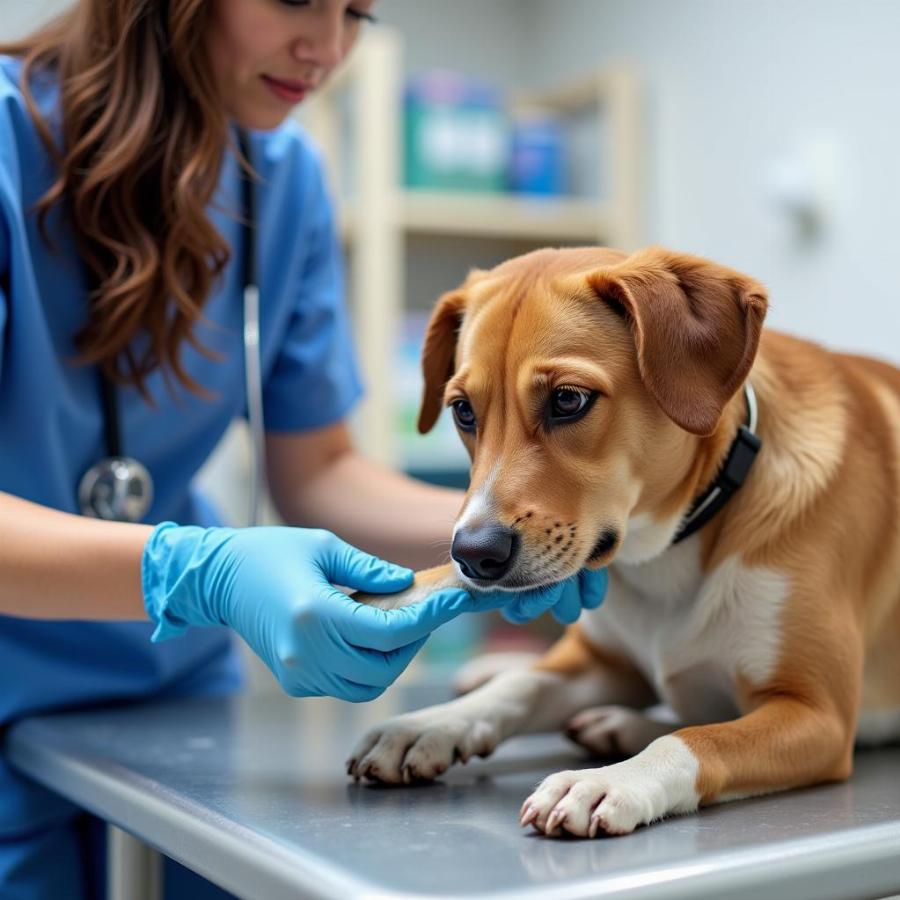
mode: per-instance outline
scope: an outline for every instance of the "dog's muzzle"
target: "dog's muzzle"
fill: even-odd
[[[507,574],[512,567],[520,546],[520,538],[515,530],[496,523],[489,523],[460,528],[454,535],[451,547],[451,555],[466,577],[479,581],[497,581]]]

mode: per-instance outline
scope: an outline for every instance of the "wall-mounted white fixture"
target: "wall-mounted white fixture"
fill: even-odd
[[[764,187],[770,203],[792,239],[805,244],[819,240],[835,214],[838,183],[837,153],[834,143],[829,140],[812,140],[798,145],[770,161],[764,172]]]

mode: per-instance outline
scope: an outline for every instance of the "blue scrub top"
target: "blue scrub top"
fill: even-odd
[[[85,280],[72,233],[56,208],[47,220],[56,249],[49,249],[39,233],[33,207],[53,181],[53,167],[33,124],[19,87],[20,62],[0,55],[0,457],[0,490],[58,509],[77,513],[76,488],[85,469],[106,455],[102,412],[95,369],[74,364],[73,336],[85,318]],[[260,329],[265,427],[271,431],[298,431],[343,420],[362,392],[343,299],[342,263],[320,161],[296,123],[289,122],[275,131],[250,134],[251,156],[263,183],[257,185],[257,268],[260,284]],[[239,685],[239,665],[228,631],[219,628],[193,628],[181,639],[151,645],[151,623],[49,622],[0,616],[0,724],[40,711],[145,697],[225,692]],[[229,152],[209,216],[232,248],[232,259],[206,302],[195,336],[218,357],[210,360],[186,344],[182,353],[186,370],[214,396],[205,400],[179,386],[170,391],[157,371],[146,382],[156,405],[148,405],[133,388],[119,392],[123,449],[146,465],[154,480],[155,498],[146,520],[216,525],[215,513],[191,482],[235,416],[246,415],[243,360],[239,168]],[[0,757],[0,837],[28,830],[61,814],[62,802],[12,773]],[[54,128],[59,122],[56,79],[44,73],[31,83],[40,113]]]

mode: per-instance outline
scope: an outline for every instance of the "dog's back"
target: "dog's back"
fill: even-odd
[[[848,426],[848,453],[843,475],[851,487],[853,521],[863,523],[864,538],[871,546],[858,548],[865,565],[860,574],[864,581],[863,639],[866,649],[861,712],[858,739],[862,742],[890,740],[900,737],[900,370],[879,360],[856,355],[837,355],[836,361],[852,398]]]
[[[869,654],[883,647],[885,658],[877,651],[878,666],[889,662],[894,676],[884,686],[896,706],[900,706],[900,503],[900,370],[884,362],[863,356],[829,352],[816,345],[772,332],[764,334],[752,379],[766,395],[766,422],[760,421],[761,433],[769,433],[769,460],[763,455],[757,484],[747,492],[770,495],[769,509],[781,504],[783,517],[794,519],[768,538],[788,543],[796,529],[815,534],[815,556],[809,561],[834,572],[834,599],[849,591],[860,605],[856,617],[867,652],[867,673],[875,661]],[[864,707],[869,700],[864,691]]]

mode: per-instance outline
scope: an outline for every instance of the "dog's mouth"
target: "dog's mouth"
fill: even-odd
[[[558,576],[546,575],[539,573],[518,573],[514,572],[497,580],[488,580],[475,577],[461,570],[457,563],[456,567],[460,578],[467,589],[482,592],[519,592],[537,590],[549,587],[562,580]]]
[[[516,592],[544,586],[552,582],[527,583],[513,576],[495,580],[481,579],[465,573],[457,564],[457,570],[461,580],[465,585],[467,589],[483,592],[496,591]]]
[[[609,556],[614,550],[619,542],[619,534],[615,529],[607,528],[602,532],[588,558],[588,562],[598,562]]]
[[[539,590],[554,585],[570,576],[561,576],[559,572],[530,571],[527,563],[513,568],[507,575],[495,580],[478,578],[473,573],[464,571],[457,565],[461,578],[469,589],[481,592],[491,591],[512,592]],[[586,563],[608,562],[620,543],[621,538],[617,528],[607,527],[602,530],[587,559]]]

